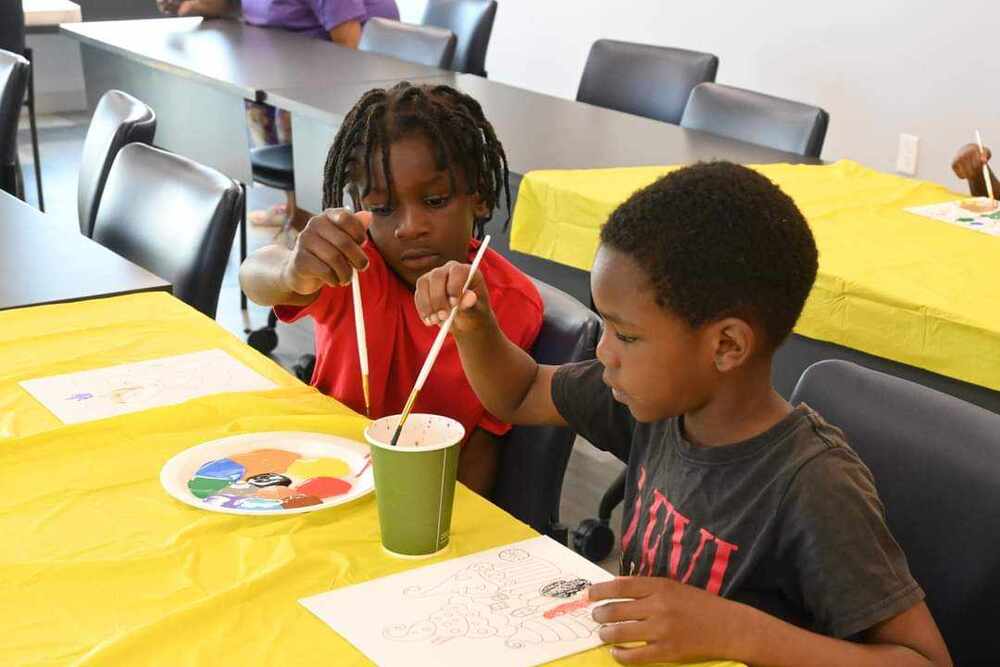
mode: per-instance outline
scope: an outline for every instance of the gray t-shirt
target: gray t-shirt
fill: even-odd
[[[560,367],[553,379],[552,398],[560,414],[584,438],[628,463],[621,539],[624,574],[667,576],[755,607],[800,626],[832,637],[849,638],[906,610],[923,599],[924,592],[910,574],[904,554],[889,531],[871,473],[845,441],[843,434],[803,404],[771,429],[747,441],[719,447],[698,447],[682,435],[682,417],[651,423],[637,423],[626,406],[616,401],[602,380],[603,366],[594,360]]]

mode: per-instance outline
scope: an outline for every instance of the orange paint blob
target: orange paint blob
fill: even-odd
[[[278,449],[262,449],[240,454],[231,455],[227,458],[245,467],[244,479],[265,473],[284,473],[293,462],[302,457],[298,454]]]
[[[342,479],[327,477],[316,477],[305,482],[294,488],[294,491],[302,494],[315,496],[321,498],[326,498],[341,495],[348,492],[352,487],[350,483]]]

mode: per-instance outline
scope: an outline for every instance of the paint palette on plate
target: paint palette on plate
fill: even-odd
[[[267,432],[234,436],[201,444],[184,451],[169,460],[161,471],[161,483],[170,495],[194,507],[224,513],[258,515],[281,515],[319,510],[349,502],[373,491],[373,479],[368,445],[337,436],[303,432]]]

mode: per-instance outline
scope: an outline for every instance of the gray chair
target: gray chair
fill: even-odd
[[[681,126],[805,156],[818,158],[821,153],[829,121],[829,114],[821,108],[748,90],[712,83],[703,83],[693,89],[681,121]]]
[[[693,88],[701,83],[714,81],[719,63],[718,57],[712,54],[675,48],[639,44],[603,39],[592,44],[578,90],[577,101],[633,114],[674,124],[679,124]]]
[[[497,8],[497,0],[429,0],[420,24],[447,29],[454,33],[457,39],[455,54],[450,67],[454,71],[486,77],[485,61]]]
[[[223,276],[243,207],[243,193],[238,183],[214,170],[186,158],[139,143],[130,143],[120,150],[111,167],[97,213],[93,234],[95,241],[170,282],[175,296],[214,319]]]
[[[845,432],[849,443],[871,470],[885,507],[888,526],[908,557],[911,572],[927,593],[926,601],[939,626],[956,665],[996,665],[1000,650],[1000,638],[995,629],[996,602],[1000,597],[1000,552],[997,535],[1000,528],[1000,415],[923,386],[842,360],[821,361],[806,369],[792,395],[792,403],[806,403]]]
[[[20,112],[25,96],[30,66],[29,62],[22,56],[8,51],[0,50],[0,189],[23,199],[23,186],[17,152],[17,131]]]
[[[566,530],[559,523],[559,508],[563,479],[576,434],[568,428],[519,426],[512,429],[506,437],[501,449],[496,485],[492,497],[493,502],[536,530],[549,535],[565,544],[567,539]],[[541,364],[559,365],[594,358],[602,324],[596,314],[571,296],[538,280],[534,280],[544,303],[543,325],[532,351],[532,357]]]
[[[455,52],[457,40],[455,36],[450,30],[429,26],[419,26],[381,18],[372,18],[365,23],[358,47],[361,51],[376,53],[423,65],[445,69],[451,66]]]
[[[0,0],[0,49],[24,56],[31,65],[33,58],[32,50],[26,46],[25,32],[26,32],[22,0]],[[39,147],[37,128],[34,83],[34,70],[33,65],[29,68],[26,94],[23,105],[28,109],[28,116],[31,139],[39,209],[45,211],[42,183]],[[20,181],[20,171],[17,177]]]
[[[104,94],[99,101],[90,122],[83,148],[78,179],[77,205],[81,233],[88,237],[93,237],[94,222],[107,177],[116,156],[125,145],[135,142],[152,144],[156,126],[156,115],[146,104],[121,91],[111,90]]]

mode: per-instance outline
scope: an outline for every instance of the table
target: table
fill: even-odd
[[[21,0],[24,13],[26,32],[30,34],[45,32],[57,32],[59,23],[76,22],[81,21],[81,10],[79,4],[66,0]]]
[[[0,440],[0,462],[9,480],[0,499],[0,532],[7,537],[1,556],[0,654],[6,663],[21,665],[206,665],[210,664],[339,665],[371,664],[363,655],[297,603],[300,597],[534,536],[535,532],[460,485],[456,492],[451,550],[439,558],[417,562],[386,557],[379,546],[375,502],[371,496],[340,508],[279,519],[223,515],[197,510],[168,497],[157,481],[160,468],[171,456],[201,441],[246,432],[284,430],[324,432],[360,439],[365,419],[297,380],[192,309],[163,293],[0,312],[0,412],[5,440]],[[201,397],[184,404],[73,426],[60,425],[15,384],[18,380],[218,346],[281,386],[271,391]],[[560,661],[567,665],[615,665],[605,648]]]
[[[152,107],[157,114],[156,144],[201,162],[245,183],[252,182],[243,99],[264,101],[264,89],[286,85],[326,87],[361,81],[393,81],[407,77],[433,76],[442,70],[347,48],[283,30],[250,26],[234,19],[175,18],[90,22],[60,26],[63,33],[79,41],[89,104],[92,108],[104,92],[115,87],[133,95]]]
[[[77,300],[155,290],[171,291],[171,284],[78,233],[75,222],[71,230],[55,224],[44,214],[5,192],[0,192],[0,310],[19,307]]]
[[[908,213],[902,209],[961,197],[939,185],[876,172],[849,160],[826,166],[763,165],[756,167],[793,197],[809,221],[821,253],[818,278],[795,331],[804,338],[826,342],[924,370],[987,390],[978,398],[963,397],[1000,412],[1000,310],[996,306],[996,289],[1000,282],[1000,239]],[[513,221],[512,249],[588,271],[598,243],[599,229],[613,209],[630,194],[671,169],[663,167],[629,169],[533,172],[524,179]]]

